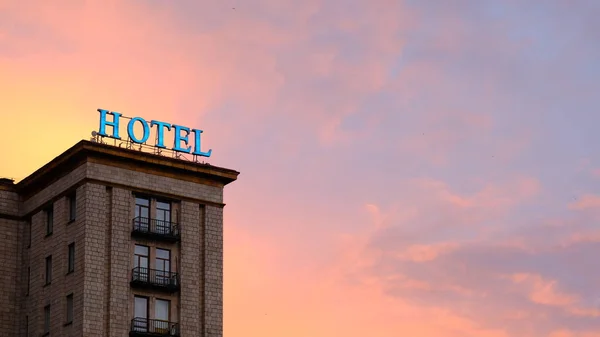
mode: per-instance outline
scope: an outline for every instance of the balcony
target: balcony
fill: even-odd
[[[142,217],[137,217],[133,219],[133,229],[131,235],[136,238],[170,242],[176,242],[180,239],[180,235],[178,225],[169,221],[162,220]]]
[[[162,336],[179,337],[180,335],[179,328],[179,324],[177,323],[160,320],[141,318],[134,318],[131,322],[129,337],[158,337]]]
[[[166,271],[137,267],[132,270],[132,278],[130,282],[131,287],[134,288],[148,290],[161,291],[171,293],[177,292],[180,287],[179,278],[179,274]]]

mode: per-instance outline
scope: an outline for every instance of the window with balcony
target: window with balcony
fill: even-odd
[[[75,263],[75,244],[74,242],[68,245],[68,253],[67,270],[67,274],[71,273],[74,271]]]
[[[134,318],[132,319],[130,331],[130,336],[179,336],[179,327],[177,323],[171,322],[170,311],[170,301],[161,299],[156,299],[154,303],[154,313],[153,318],[150,318],[149,298],[140,296],[134,296]]]
[[[51,284],[52,278],[52,255],[46,257],[45,270],[45,285],[47,285]]]
[[[135,245],[135,249],[133,265],[133,269],[131,275],[131,286],[135,288],[160,291],[165,291],[171,293],[175,292],[179,290],[179,274],[175,273],[171,271],[171,251],[167,249],[157,248],[153,252],[154,260],[154,268],[150,268],[150,247],[139,245]]]
[[[137,236],[146,239],[159,240],[171,242],[176,242],[179,238],[179,233],[177,224],[173,222],[172,210],[172,206],[171,202],[140,196],[136,196],[135,201],[135,207],[132,236]]]
[[[153,251],[154,261],[153,269],[149,265],[151,249],[149,247],[141,245],[136,245],[134,255],[134,268],[132,272],[131,286],[137,288],[171,292],[175,292],[179,290],[179,278],[178,274],[171,271],[171,251],[167,249],[157,248]]]

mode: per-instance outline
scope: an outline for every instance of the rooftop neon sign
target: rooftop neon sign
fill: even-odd
[[[213,149],[209,149],[206,153],[201,151],[201,135],[204,131],[197,129],[191,129],[187,127],[154,120],[148,122],[141,117],[135,117],[131,118],[124,116],[118,112],[110,112],[104,109],[96,109],[100,114],[100,123],[97,135],[103,137],[108,137],[117,140],[121,140],[120,133],[120,120],[122,117],[128,119],[127,128],[127,136],[131,142],[142,145],[147,145],[151,132],[151,128],[156,127],[156,141],[153,146],[160,149],[168,149],[178,152],[197,156],[210,157]],[[170,148],[165,145],[165,131],[173,131],[174,135],[174,139],[173,144]],[[134,131],[136,124],[141,125],[142,135],[136,135]],[[112,134],[107,134],[107,127],[112,127]],[[190,144],[190,133],[192,134],[193,144],[193,148]],[[112,121],[107,120],[108,115],[112,116]]]

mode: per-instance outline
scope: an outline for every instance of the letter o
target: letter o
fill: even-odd
[[[139,117],[134,117],[129,121],[127,129],[128,131],[128,135],[131,140],[136,143],[141,144],[145,143],[148,139],[150,135],[150,129],[148,124],[143,118]],[[135,136],[134,131],[134,124],[138,121],[142,123],[143,131],[143,135],[141,139],[139,139]]]

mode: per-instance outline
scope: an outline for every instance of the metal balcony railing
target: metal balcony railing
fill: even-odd
[[[169,221],[150,218],[144,217],[137,217],[133,219],[133,229],[132,234],[136,234],[141,236],[153,238],[155,239],[178,240],[180,236],[178,224]]]
[[[178,323],[171,322],[163,320],[140,318],[139,317],[132,319],[131,324],[129,336],[133,337],[160,336],[167,336],[176,337],[180,336],[179,327]]]
[[[167,290],[173,292],[179,290],[180,283],[179,282],[179,275],[176,273],[160,270],[138,267],[137,267],[132,270],[131,286],[142,288],[146,288],[160,290]]]

